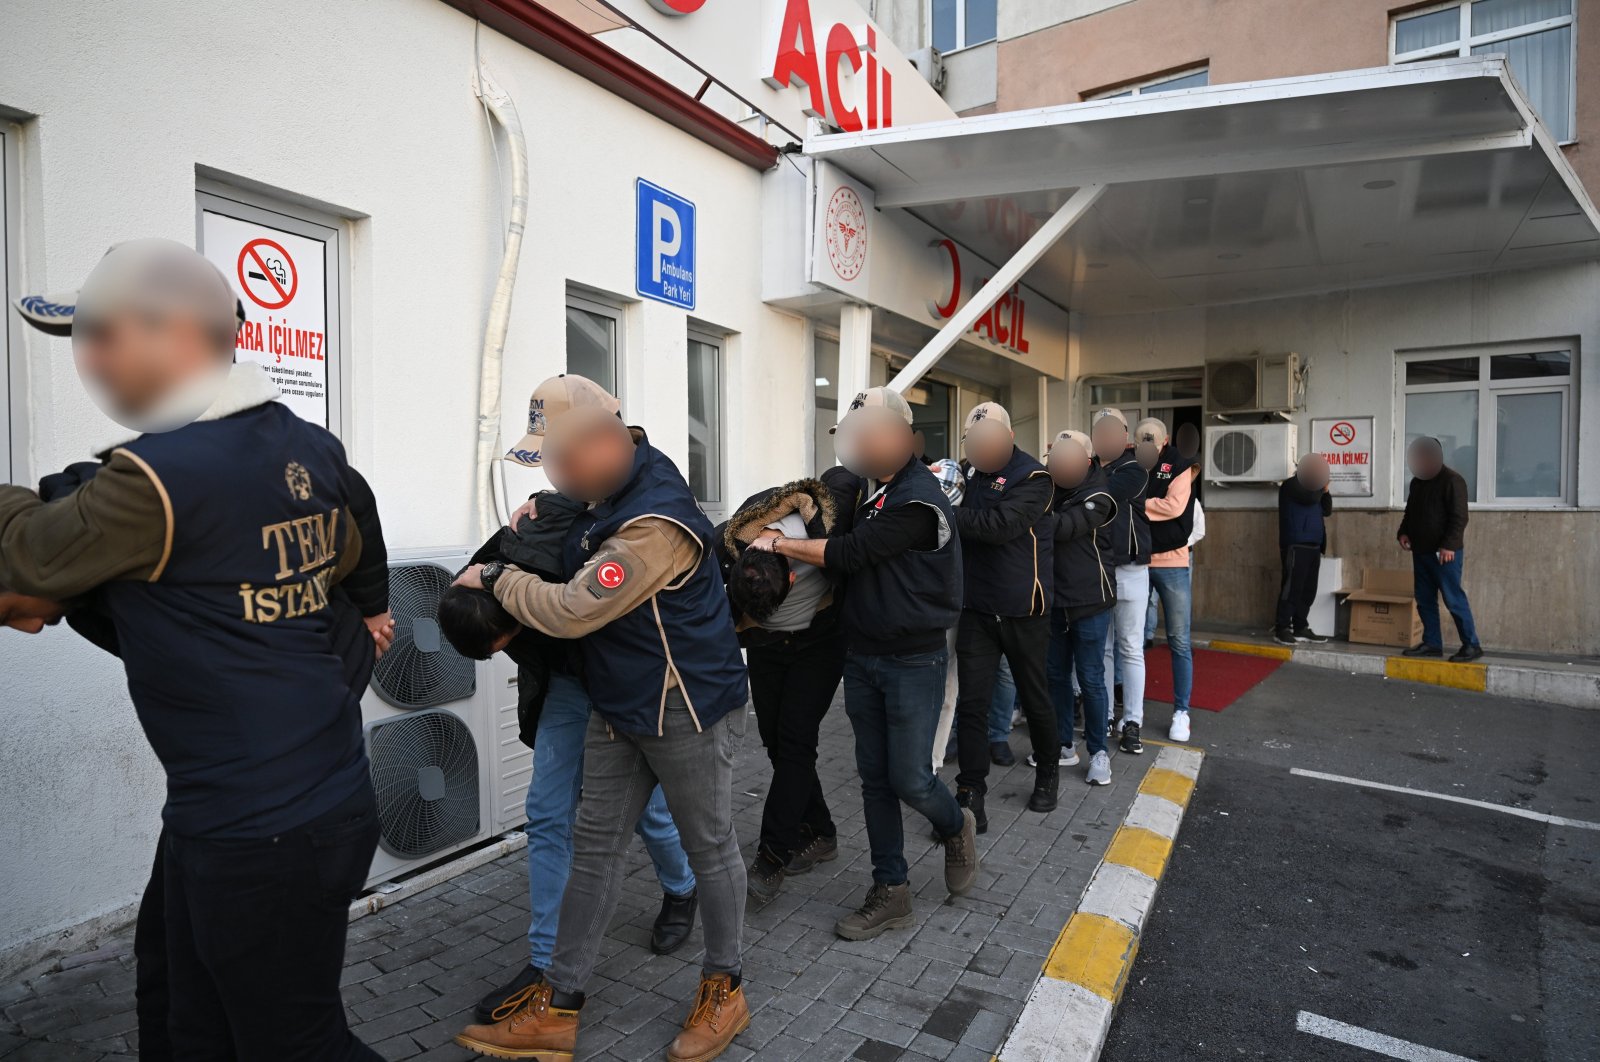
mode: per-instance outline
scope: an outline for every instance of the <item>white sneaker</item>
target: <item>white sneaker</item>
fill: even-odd
[[[1094,754],[1087,768],[1086,780],[1089,785],[1109,785],[1111,781],[1111,775],[1109,763],[1109,754],[1105,751],[1101,751]]]
[[[1188,711],[1176,711],[1173,715],[1169,731],[1169,738],[1175,742],[1188,742],[1190,738],[1190,720]]]
[[[1072,766],[1076,765],[1080,762],[1080,758],[1076,752],[1072,744],[1061,745],[1058,766]]]

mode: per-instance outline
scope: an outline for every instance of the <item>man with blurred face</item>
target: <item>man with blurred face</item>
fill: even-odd
[[[1325,459],[1317,454],[1308,452],[1297,464],[1295,473],[1280,485],[1278,498],[1279,542],[1282,570],[1273,639],[1286,646],[1301,642],[1321,643],[1329,640],[1309,627],[1308,615],[1317,591],[1321,557],[1327,551],[1326,519],[1332,514],[1332,497],[1329,491],[1329,468]]]
[[[141,1053],[145,1058],[376,1059],[347,1029],[340,991],[349,900],[363,888],[380,829],[362,734],[359,699],[373,665],[372,639],[333,590],[357,564],[363,546],[351,508],[358,491],[337,438],[289,412],[259,365],[231,363],[241,309],[221,273],[195,251],[166,240],[137,240],[112,248],[73,295],[18,300],[28,322],[56,335],[70,333],[81,376],[110,416],[140,433],[103,453],[91,476],[51,503],[20,487],[0,487],[0,585],[53,601],[94,599],[124,664],[135,711],[168,777],[163,829],[136,936]]]
[[[1137,426],[1134,440],[1142,462],[1150,460],[1150,482],[1144,507],[1151,535],[1151,559],[1149,568],[1152,602],[1158,597],[1163,611],[1174,686],[1173,713],[1168,736],[1175,742],[1189,742],[1191,732],[1189,702],[1193,681],[1193,660],[1190,642],[1191,604],[1190,538],[1194,531],[1197,500],[1194,484],[1199,470],[1170,444],[1164,422],[1150,417]]]
[[[1141,728],[1143,723],[1145,674],[1143,631],[1150,589],[1149,566],[1151,551],[1150,526],[1143,509],[1150,475],[1129,435],[1125,416],[1118,409],[1104,408],[1093,414],[1091,437],[1097,463],[1107,478],[1106,488],[1117,503],[1117,512],[1110,526],[1111,552],[1116,568],[1117,603],[1105,652],[1105,670],[1110,676],[1120,663],[1123,707],[1119,748],[1125,753],[1142,754]],[[1143,449],[1144,460],[1153,468],[1156,448],[1147,442]]]
[[[845,575],[843,618],[847,654],[844,673],[846,709],[854,732],[874,881],[859,909],[837,922],[836,931],[844,939],[865,940],[914,923],[903,832],[902,802],[928,819],[945,848],[945,884],[952,896],[970,892],[979,870],[975,821],[934,774],[929,760],[948,664],[945,636],[959,616],[963,563],[951,508],[935,477],[914,454],[911,408],[899,393],[879,387],[857,394],[837,429],[836,448],[842,464],[865,481],[849,532],[825,539],[796,540],[780,536],[752,544]]]
[[[1068,429],[1057,436],[1051,447],[1047,466],[1054,486],[1051,521],[1054,544],[1052,571],[1055,599],[1051,615],[1049,662],[1051,688],[1064,751],[1071,753],[1073,704],[1072,677],[1075,671],[1083,696],[1088,765],[1085,780],[1092,785],[1109,785],[1111,777],[1106,739],[1111,704],[1106,682],[1104,649],[1114,608],[1117,604],[1116,579],[1109,530],[1118,505],[1107,489],[1105,472],[1092,459],[1090,437]]]
[[[1046,660],[1053,581],[1051,577],[1053,537],[1048,515],[1054,490],[1043,464],[1016,446],[1008,412],[996,402],[977,405],[966,417],[963,439],[968,465],[962,506],[954,511],[956,528],[961,538],[964,575],[963,606],[957,636],[957,658],[960,681],[957,722],[960,769],[957,776],[957,801],[974,812],[978,833],[987,831],[984,801],[990,759],[989,719],[999,662],[1006,659],[1028,721],[1035,760],[1035,785],[1027,805],[1030,811],[1047,812],[1056,807],[1059,782],[1058,760],[1061,744],[1047,680]]]
[[[624,425],[617,400],[587,378],[568,374],[541,383],[530,407],[529,431],[506,458],[524,466],[544,468],[559,493],[589,506],[567,530],[563,550],[564,584],[500,564],[469,566],[457,582],[490,591],[517,622],[557,638],[579,639],[585,686],[595,708],[584,739],[583,794],[574,830],[571,874],[564,892],[549,970],[493,1012],[494,1024],[471,1025],[457,1037],[458,1044],[492,1057],[565,1058],[574,1050],[587,985],[621,893],[628,839],[658,784],[662,789],[696,880],[706,943],[698,996],[667,1057],[675,1062],[714,1059],[750,1022],[741,981],[741,937],[747,882],[731,814],[732,760],[743,735],[747,676],[712,543],[714,531],[680,472],[640,429]]]
[[[1482,656],[1471,608],[1462,584],[1464,565],[1464,534],[1469,518],[1467,485],[1463,477],[1445,464],[1443,448],[1437,437],[1417,437],[1408,447],[1407,460],[1411,475],[1404,516],[1396,536],[1401,548],[1412,553],[1416,597],[1423,626],[1423,642],[1404,651],[1407,656],[1441,656],[1443,642],[1438,603],[1441,596],[1456,625],[1461,647],[1449,658],[1456,662],[1470,662]]]

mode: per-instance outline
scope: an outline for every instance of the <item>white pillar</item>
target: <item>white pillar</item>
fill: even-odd
[[[839,345],[839,399],[838,418],[842,419],[854,397],[871,386],[872,309],[867,305],[847,302],[840,310]]]

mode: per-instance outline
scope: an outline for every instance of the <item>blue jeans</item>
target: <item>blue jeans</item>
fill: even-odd
[[[1172,568],[1152,566],[1149,570],[1152,594],[1159,597],[1165,620],[1166,642],[1170,652],[1174,687],[1173,708],[1175,712],[1189,710],[1193,679],[1193,662],[1191,644],[1191,571],[1188,567]]]
[[[875,883],[894,885],[907,881],[901,802],[927,818],[941,837],[955,836],[963,827],[963,813],[952,794],[933,772],[928,758],[943,700],[948,653],[944,648],[923,653],[886,655],[848,654],[843,677],[846,711],[854,732],[858,771],[862,781],[863,805]]]
[[[1008,742],[1013,715],[1019,699],[1008,661],[1001,657],[989,713],[988,736],[990,744]]]
[[[1058,664],[1052,678],[1052,693],[1056,706],[1058,720],[1072,720],[1074,701],[1071,678],[1074,672],[1084,699],[1086,746],[1091,756],[1105,750],[1111,707],[1111,697],[1106,682],[1104,650],[1114,614],[1113,609],[1069,623],[1064,609],[1052,609],[1050,655]],[[1063,746],[1071,740],[1072,730],[1063,728]]]
[[[1440,596],[1454,621],[1462,646],[1477,646],[1479,642],[1468,598],[1462,586],[1464,551],[1456,551],[1454,559],[1447,563],[1440,561],[1434,552],[1413,552],[1414,588],[1423,630],[1423,643],[1435,647],[1442,647],[1443,642],[1438,601]]]
[[[526,798],[529,885],[531,914],[529,932],[530,962],[541,970],[550,968],[562,900],[571,870],[574,828],[583,775],[584,739],[593,706],[581,684],[572,676],[553,674],[536,733],[533,776]],[[654,789],[635,830],[645,843],[663,890],[679,896],[695,891],[696,883],[660,787]]]

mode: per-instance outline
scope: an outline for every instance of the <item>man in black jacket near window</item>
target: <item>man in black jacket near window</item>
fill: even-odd
[[[1413,477],[1409,485],[1405,513],[1396,536],[1401,548],[1412,553],[1416,597],[1423,626],[1423,642],[1404,651],[1407,656],[1441,656],[1443,640],[1437,603],[1441,595],[1456,625],[1461,644],[1451,661],[1470,662],[1483,656],[1469,601],[1462,585],[1464,565],[1464,534],[1468,519],[1469,490],[1463,477],[1445,464],[1442,445],[1436,437],[1420,437],[1408,446],[1407,461]]]
[[[846,575],[843,621],[847,654],[844,675],[846,707],[855,735],[874,881],[860,909],[840,920],[835,930],[844,939],[862,940],[914,924],[904,847],[902,801],[926,817],[945,845],[945,882],[951,895],[963,895],[974,886],[979,868],[975,821],[934,774],[928,758],[942,701],[947,657],[944,634],[956,621],[960,604],[961,556],[950,507],[934,476],[913,453],[911,409],[902,396],[885,387],[858,393],[838,429],[837,447],[842,464],[863,479],[849,532],[826,539],[763,538],[751,545]]]
[[[984,402],[968,413],[962,435],[968,461],[963,505],[953,511],[962,543],[964,578],[963,606],[957,633],[957,663],[960,681],[957,722],[960,769],[957,776],[957,801],[972,810],[979,834],[987,830],[984,800],[990,759],[989,716],[1000,659],[1007,660],[1028,722],[1036,765],[1035,785],[1027,804],[1029,811],[1048,812],[1056,806],[1059,781],[1058,754],[1060,743],[1046,672],[1051,600],[1053,596],[1051,505],[1053,486],[1043,464],[1016,446],[1008,412],[996,402]]]

